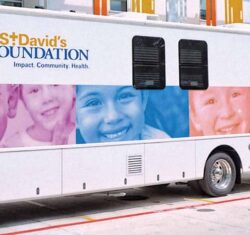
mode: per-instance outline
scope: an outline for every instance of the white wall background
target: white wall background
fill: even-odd
[[[34,8],[36,6],[44,6],[44,1],[35,0],[29,1],[31,0],[23,0],[24,7],[30,8]]]
[[[217,25],[225,24],[225,1],[219,0],[220,1],[216,1],[216,17]]]
[[[80,13],[87,13],[92,14],[93,12],[93,0],[47,0],[47,9],[52,10],[64,11],[68,11],[73,10]]]
[[[244,23],[250,23],[250,0],[244,0],[243,5],[243,17]]]

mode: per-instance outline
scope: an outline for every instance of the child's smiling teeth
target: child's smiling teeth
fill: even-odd
[[[57,112],[58,108],[59,107],[56,107],[52,108],[43,112],[42,115],[45,116],[49,116],[53,115]]]
[[[226,126],[219,129],[219,132],[222,133],[228,133],[232,132],[235,128],[238,128],[236,127],[240,124],[231,124],[233,125]]]
[[[223,132],[229,132],[233,130],[233,127],[226,127],[228,128],[224,128],[219,131]]]
[[[104,134],[105,137],[110,139],[114,139],[119,138],[125,134],[126,134],[128,129],[126,128],[118,132],[108,134]]]

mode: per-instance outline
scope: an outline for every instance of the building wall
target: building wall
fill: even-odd
[[[87,13],[92,14],[93,12],[93,0],[48,0],[47,7],[47,8],[51,10],[68,11],[73,10],[80,13]]]

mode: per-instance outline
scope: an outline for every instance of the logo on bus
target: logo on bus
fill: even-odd
[[[54,35],[52,36],[46,35],[43,37],[30,37],[28,34],[11,32],[13,33],[2,32],[0,35],[0,58],[5,58],[9,57],[13,58],[34,59],[59,60],[84,61],[89,61],[89,50],[87,49],[72,48],[68,48],[68,44],[67,40],[59,35]]]

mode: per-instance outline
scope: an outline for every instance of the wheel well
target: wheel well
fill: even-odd
[[[241,183],[241,174],[242,164],[239,155],[236,151],[235,149],[230,146],[226,145],[222,145],[217,147],[210,153],[208,158],[213,154],[217,153],[218,152],[224,152],[228,154],[232,159],[233,160],[236,167],[236,183],[239,184]]]

